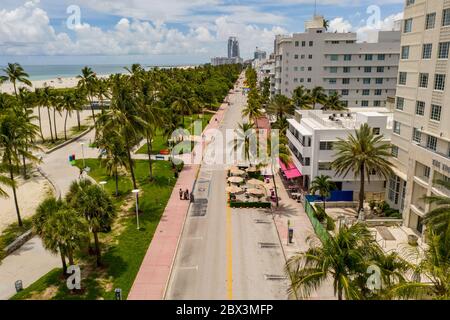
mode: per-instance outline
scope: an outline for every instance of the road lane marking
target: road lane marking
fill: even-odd
[[[233,298],[233,291],[232,280],[233,282],[232,273],[232,223],[231,219],[232,217],[231,213],[231,209],[227,203],[226,214],[226,244],[227,266],[227,296],[228,300],[232,300]]]

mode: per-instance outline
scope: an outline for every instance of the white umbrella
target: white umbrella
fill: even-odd
[[[259,170],[255,167],[251,167],[247,169],[246,170],[246,171],[252,173],[260,171],[261,170]]]
[[[260,180],[256,179],[251,179],[246,182],[250,185],[257,186],[265,185],[264,184],[264,182]]]
[[[245,172],[241,170],[237,169],[232,169],[234,170],[230,170],[230,173],[235,176],[240,176],[245,174]]]
[[[264,195],[264,191],[260,189],[252,188],[253,189],[249,189],[246,191],[250,194],[257,196],[262,196]]]
[[[243,178],[239,177],[230,177],[229,179],[228,177],[228,182],[233,183],[241,183],[245,180]]]
[[[228,193],[235,194],[243,192],[243,189],[237,186],[230,186],[226,188],[226,190]]]

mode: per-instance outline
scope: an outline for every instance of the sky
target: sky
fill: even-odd
[[[314,0],[119,0],[0,0],[0,65],[11,61],[28,64],[127,64],[136,62],[151,64],[194,64],[208,62],[212,56],[225,56],[227,52],[227,40],[229,36],[238,36],[242,58],[251,58],[256,47],[272,53],[275,35],[304,32],[304,22],[312,17],[315,9]],[[331,31],[356,31],[361,41],[370,39],[368,31],[376,29],[391,30],[395,21],[401,20],[404,0],[317,0],[317,13],[329,20]],[[374,16],[381,18],[373,21]]]

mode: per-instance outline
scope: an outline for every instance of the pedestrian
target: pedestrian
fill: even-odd
[[[179,190],[179,195],[181,201],[183,198],[183,192],[181,188]]]
[[[186,189],[185,194],[185,199],[188,200],[190,199],[189,195],[189,191],[190,190]]]

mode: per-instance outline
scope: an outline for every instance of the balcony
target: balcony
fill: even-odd
[[[446,160],[450,160],[450,155],[442,152],[440,152],[431,148],[430,148],[424,144],[415,143],[416,146],[423,150],[425,150],[437,155],[438,155],[446,159]]]

